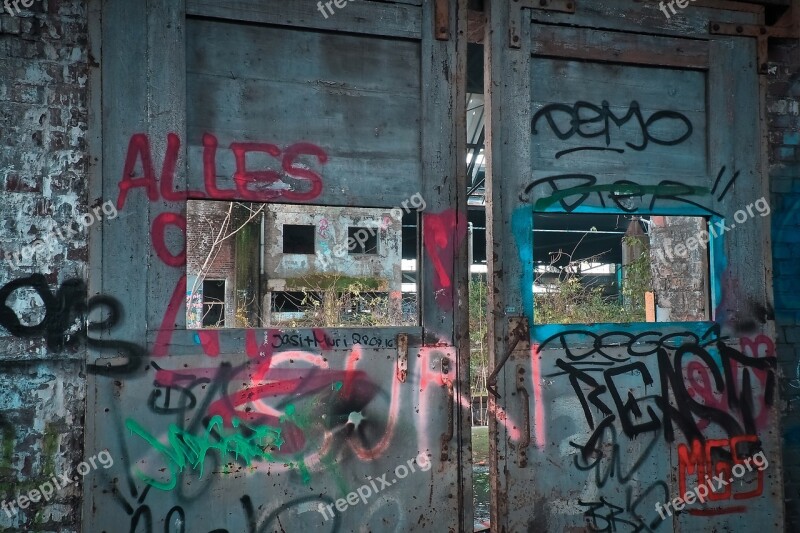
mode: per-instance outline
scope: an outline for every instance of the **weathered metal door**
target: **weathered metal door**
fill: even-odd
[[[93,238],[91,262],[92,356],[86,422],[86,455],[107,448],[116,466],[87,476],[84,531],[454,531],[471,529],[471,469],[463,462],[469,441],[469,391],[462,356],[466,269],[464,175],[463,5],[455,0],[340,1],[280,0],[205,0],[134,2],[96,1],[91,19],[103,21],[93,39],[93,57],[102,70],[93,87],[98,118],[92,197],[114,199],[121,215]],[[186,326],[187,201],[200,199],[404,210],[417,209],[419,321],[408,327],[191,329]]]
[[[492,359],[498,373],[493,446],[493,531],[742,531],[742,519],[775,532],[784,526],[771,307],[768,208],[755,213],[752,206],[768,197],[762,156],[758,70],[755,40],[711,34],[717,23],[759,23],[754,11],[723,11],[690,4],[679,17],[665,18],[656,3],[606,2],[525,2],[491,1],[487,37],[488,186],[492,192],[488,215],[492,244],[490,307],[495,316]],[[705,217],[709,265],[707,281],[697,282],[708,297],[709,319],[686,322],[538,324],[534,288],[537,221],[542,213],[644,215]]]

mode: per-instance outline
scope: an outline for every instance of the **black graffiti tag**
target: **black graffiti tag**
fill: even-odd
[[[88,365],[88,371],[96,374],[114,375],[132,372],[140,367],[146,352],[142,347],[128,341],[92,339],[87,335],[88,331],[101,332],[110,330],[119,323],[122,317],[121,305],[111,296],[97,295],[87,300],[87,288],[83,280],[75,279],[64,281],[54,295],[48,285],[46,278],[41,274],[35,274],[28,277],[13,280],[0,289],[0,325],[9,331],[11,335],[23,338],[43,337],[49,349],[55,352],[60,352],[77,347],[84,339],[89,347],[102,351],[115,351],[126,357],[126,363],[119,365]],[[45,314],[38,324],[24,325],[17,314],[8,304],[8,299],[16,290],[30,288],[36,293],[43,303]],[[108,317],[98,322],[91,322],[86,319],[93,310],[103,310]]]
[[[619,118],[610,108],[609,102],[604,100],[600,106],[583,101],[579,101],[572,105],[557,103],[547,105],[534,114],[531,125],[533,135],[538,135],[537,122],[544,117],[551,131],[561,140],[566,140],[576,135],[583,138],[593,138],[604,136],[606,148],[611,145],[611,131],[609,126],[612,121],[619,129],[633,119],[637,123],[642,139],[640,145],[626,141],[625,145],[636,151],[644,151],[650,142],[666,146],[678,145],[688,139],[693,133],[692,123],[686,116],[676,111],[662,110],[654,113],[645,120],[638,102],[632,101],[626,114]],[[666,138],[657,136],[652,128],[661,121],[675,121],[682,122],[685,130],[682,134]],[[599,147],[583,147],[563,151],[556,154],[556,158],[571,152],[581,150],[595,150]],[[559,114],[568,119],[568,123],[557,118]],[[622,149],[608,148],[622,153]]]

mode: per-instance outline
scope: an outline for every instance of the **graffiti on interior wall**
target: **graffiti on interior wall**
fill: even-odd
[[[326,495],[311,495],[293,499],[276,505],[270,504],[271,511],[267,514],[261,513],[262,507],[256,508],[249,494],[238,498],[246,527],[243,533],[264,533],[282,528],[281,524],[291,523],[289,517],[296,512],[303,512],[309,508],[318,508],[320,504],[327,505],[335,503],[334,499]],[[160,526],[162,520],[155,517],[150,506],[144,503],[147,493],[146,489],[139,500],[135,501],[136,509],[117,494],[117,499],[124,502],[123,508],[131,518],[130,531],[142,531],[146,533],[161,531],[182,533],[188,531],[203,531],[208,525],[202,525],[202,530],[197,524],[206,522],[202,519],[192,520],[191,512],[188,517],[183,505],[175,505],[166,513],[163,520],[164,530]],[[334,516],[329,528],[317,531],[339,531],[341,524],[341,516]],[[224,528],[216,528],[208,532],[212,533],[240,533]],[[158,528],[154,529],[154,519],[160,524]],[[230,517],[234,517],[234,513],[225,514]]]
[[[325,151],[312,143],[298,142],[282,150],[275,144],[252,142],[234,142],[229,146],[237,164],[234,175],[235,189],[220,189],[218,182],[216,158],[219,144],[217,138],[208,132],[203,137],[203,168],[205,191],[174,191],[176,167],[181,147],[180,137],[173,133],[168,133],[166,150],[160,177],[155,174],[150,140],[146,134],[138,133],[130,138],[122,176],[118,184],[119,190],[117,206],[120,211],[124,208],[128,195],[133,189],[142,188],[150,202],[159,201],[159,196],[168,202],[182,202],[189,198],[242,199],[253,201],[267,201],[279,198],[297,202],[309,201],[320,195],[322,188],[322,177],[305,162],[310,159],[324,166],[328,157]],[[184,268],[186,264],[186,220],[184,214],[168,212],[157,215],[151,227],[151,243],[157,256],[165,265],[176,268]],[[157,357],[166,356],[179,312],[184,309],[187,286],[185,272],[179,279],[173,291],[157,335],[152,355]],[[280,161],[280,167],[291,183],[284,181],[284,177],[275,169],[253,170],[247,167],[247,154],[266,154]],[[174,253],[166,243],[167,230],[171,227],[178,229],[183,234],[184,244],[180,251]],[[214,355],[214,337],[201,332],[200,337],[207,354]]]
[[[177,423],[170,426],[165,444],[134,420],[126,421],[127,428],[145,440],[159,453],[161,460],[149,465],[149,469],[163,473],[160,481],[154,476],[140,474],[142,479],[162,490],[173,490],[184,468],[202,469],[206,456],[216,450],[214,461],[228,464],[228,468],[250,467],[255,459],[295,468],[306,484],[310,479],[309,466],[316,467],[327,455],[340,453],[342,446],[351,443],[357,448],[375,446],[394,429],[395,419],[385,416],[386,401],[379,401],[380,405],[370,405],[375,400],[387,400],[388,396],[363,371],[352,369],[339,371],[329,369],[321,356],[301,352],[283,352],[263,361],[252,361],[236,368],[225,362],[218,368],[164,370],[154,363],[157,373],[148,404],[155,414],[174,415]],[[311,368],[276,368],[270,365],[286,364],[290,361],[312,362]],[[282,470],[271,465],[270,472]]]
[[[716,484],[716,490],[710,492],[707,499],[711,502],[730,501],[735,502],[762,496],[764,485],[763,468],[754,470],[747,486],[734,482],[733,469],[738,465],[748,464],[752,456],[764,453],[760,449],[760,439],[755,435],[743,435],[726,439],[691,440],[691,444],[679,444],[677,449],[679,494],[685,494],[688,487],[699,486],[711,478],[717,478],[725,483]],[[744,506],[736,505],[732,507],[719,506],[713,509],[690,509],[686,512],[703,516],[741,512],[745,510]]]
[[[318,233],[321,238],[325,239],[329,239],[328,231],[330,227],[330,223],[327,219],[323,217],[318,224]]]
[[[596,175],[577,173],[560,174],[534,180],[523,189],[519,196],[520,202],[530,203],[532,198],[537,198],[534,206],[536,210],[546,210],[557,203],[565,212],[572,212],[582,206],[593,196],[599,201],[601,208],[612,207],[628,213],[633,213],[643,209],[652,211],[666,202],[677,202],[719,217],[724,216],[713,209],[698,203],[699,198],[719,193],[715,200],[721,203],[741,173],[740,171],[731,172],[729,180],[722,181],[728,174],[724,165],[719,172],[711,189],[701,186],[696,186],[672,180],[662,180],[656,185],[643,185],[623,178],[607,184],[599,184]],[[639,202],[633,202],[638,197]]]
[[[542,123],[546,124],[549,131],[562,141],[570,140],[575,136],[586,139],[602,138],[604,145],[574,147],[556,152],[555,158],[582,151],[610,151],[622,154],[626,149],[612,146],[614,125],[618,135],[622,135],[624,127],[632,124],[626,131],[639,137],[639,144],[627,141],[623,144],[634,151],[644,151],[650,143],[666,146],[674,146],[684,143],[693,135],[693,125],[689,118],[675,110],[659,110],[645,118],[638,102],[632,100],[625,115],[616,115],[607,100],[598,105],[579,100],[573,104],[559,103],[548,104],[536,112],[531,121],[531,131],[534,136],[541,135]],[[716,201],[721,202],[742,172],[734,171],[731,177],[720,190],[723,177],[727,175],[725,165],[718,173],[711,189],[668,179],[653,185],[640,184],[627,179],[598,184],[596,175],[581,173],[565,173],[537,179],[524,187],[519,196],[522,203],[530,203],[531,198],[536,198],[535,209],[543,211],[557,203],[566,213],[574,211],[595,195],[601,207],[612,207],[630,213],[645,209],[652,210],[665,202],[678,202],[720,217],[720,213],[698,203],[700,197],[718,194]],[[541,185],[541,190],[533,191]]]
[[[643,208],[629,203],[629,199],[651,197],[647,209],[653,210],[660,201],[675,201],[703,209],[708,209],[689,198],[705,196],[710,192],[708,188],[690,185],[672,180],[662,180],[656,185],[642,185],[626,179],[621,179],[608,184],[597,184],[598,180],[594,175],[577,173],[556,175],[534,180],[524,188],[519,197],[520,201],[528,204],[533,196],[537,198],[534,209],[543,210],[557,203],[566,212],[572,212],[583,205],[585,201],[595,194],[602,207],[607,207],[606,200],[612,202],[610,206],[629,213],[635,212]],[[542,193],[532,194],[534,189],[539,186],[546,186],[550,188]],[[721,215],[709,210],[713,214]]]
[[[216,366],[188,368],[177,358],[149,362],[155,373],[147,404],[152,414],[165,419],[165,424],[154,423],[151,416],[147,425],[128,415],[120,443],[131,497],[138,501],[138,508],[121,497],[117,499],[131,518],[131,528],[143,527],[149,532],[156,518],[145,500],[150,489],[167,490],[179,505],[173,507],[167,520],[181,517],[185,506],[202,498],[217,483],[246,476],[287,474],[290,483],[309,484],[318,473],[337,480],[345,493],[357,481],[356,466],[383,459],[399,430],[402,404],[416,405],[420,413],[430,413],[435,397],[444,397],[450,379],[435,369],[434,361],[449,356],[439,349],[421,349],[418,384],[413,390],[403,389],[392,371],[390,392],[380,387],[366,371],[358,368],[365,349],[359,344],[352,349],[341,370],[330,369],[331,354],[292,350],[275,352],[262,348],[262,355],[236,367],[225,361]],[[335,499],[322,493],[296,500],[271,499],[258,507],[258,515],[248,514],[249,494],[240,498],[251,531],[266,531],[267,525],[278,523],[281,516],[306,507],[333,503]],[[430,450],[433,446],[424,422],[416,429],[418,445]],[[150,453],[131,455],[128,447],[143,442]],[[376,509],[386,502],[375,501]],[[456,400],[469,406],[468,399]],[[339,517],[332,524],[337,531]]]
[[[577,500],[589,529],[599,531],[654,531],[665,521],[650,506],[670,499],[667,478],[642,482],[642,475],[652,476],[653,455],[667,446],[678,459],[677,476],[682,495],[687,485],[703,483],[703,476],[727,472],[756,453],[763,453],[760,434],[769,428],[774,416],[777,363],[773,341],[761,333],[765,324],[773,318],[773,307],[752,302],[729,302],[730,295],[739,293],[728,279],[717,299],[716,323],[704,332],[687,331],[668,333],[656,329],[626,328],[597,333],[589,328],[567,326],[531,347],[536,441],[545,443],[546,420],[572,419],[579,430],[561,441],[562,457],[568,457],[576,471],[587,476],[592,490]],[[651,212],[667,208],[715,216],[724,221],[722,203],[728,199],[743,171],[725,165],[707,182],[696,183],[673,179],[644,183],[629,179],[616,179],[578,171],[539,175],[520,189],[520,213],[551,210],[569,213],[598,207],[624,213]],[[648,116],[634,100],[626,111],[615,112],[606,100],[600,105],[579,101],[573,104],[553,103],[540,108],[531,119],[531,134],[540,143],[545,136],[570,143],[555,153],[554,159],[581,152],[643,152],[654,145],[675,146],[688,142],[694,131],[690,118],[676,111],[656,111]],[[764,476],[759,472],[715,495],[713,505],[689,510],[690,514],[704,517],[745,511],[743,503],[764,493]],[[527,265],[532,255],[528,219],[516,213],[513,225],[521,262]],[[549,404],[543,401],[542,383],[560,383],[570,388],[569,402]],[[735,340],[720,335],[723,325],[742,337]],[[524,295],[533,280],[525,275],[520,283]],[[612,484],[627,496],[607,492]],[[724,250],[716,259],[724,271]],[[534,302],[523,299],[527,309]],[[542,357],[548,351],[557,357]]]
[[[425,249],[434,267],[434,283],[435,293],[434,298],[441,308],[448,310],[452,309],[454,253],[466,236],[467,226],[465,214],[450,209],[439,213],[423,213],[423,241]]]
[[[675,441],[675,425],[688,440],[704,441],[703,431],[710,425],[718,426],[731,438],[753,434],[767,425],[769,412],[774,403],[777,359],[774,355],[774,345],[768,337],[761,335],[755,339],[743,339],[740,351],[728,345],[711,330],[705,335],[703,343],[684,343],[669,349],[666,343],[698,336],[689,332],[661,336],[655,332],[633,335],[626,332],[611,332],[599,336],[587,331],[573,330],[557,334],[540,344],[539,351],[557,339],[566,344],[568,338],[596,338],[597,342],[578,353],[566,348],[566,357],[557,359],[554,365],[560,369],[547,377],[566,376],[582,406],[586,422],[595,432],[585,445],[574,445],[581,449],[585,459],[595,448],[595,442],[606,425],[618,422],[623,433],[630,439],[642,434],[661,430],[667,443]],[[629,355],[614,355],[604,350],[603,341],[619,343],[631,338],[660,337],[660,341],[644,348],[629,342],[627,346]],[[636,399],[630,391],[630,375],[636,375],[643,387],[654,386],[658,378],[659,393]],[[632,358],[655,356],[658,373],[654,376],[644,359]],[[592,408],[604,415],[602,421],[595,423]],[[616,385],[616,377],[627,375],[623,386]],[[763,345],[764,351],[760,351],[756,345]],[[602,384],[594,375],[602,376]]]
[[[174,185],[176,168],[180,152],[181,141],[178,135],[170,132],[167,137],[167,147],[160,177],[156,177],[149,137],[141,133],[132,135],[129,143],[117,201],[117,209],[123,209],[129,190],[143,187],[150,202],[159,200],[159,192],[164,201],[177,202],[190,198],[198,199],[206,198],[224,200],[234,199],[265,202],[281,198],[291,201],[304,202],[315,199],[322,191],[322,176],[302,161],[312,158],[323,166],[328,160],[327,152],[313,143],[299,142],[282,149],[273,144],[256,142],[232,142],[229,147],[235,159],[235,172],[232,178],[236,189],[220,189],[216,160],[219,146],[217,137],[209,133],[203,135],[203,171],[205,191],[174,191]],[[280,162],[280,172],[275,169],[248,169],[247,154],[266,154]]]
[[[650,484],[643,490],[634,498],[634,486],[625,487],[625,500],[617,505],[612,497],[600,496],[596,501],[588,501],[578,500],[578,506],[587,508],[584,514],[584,518],[590,531],[603,532],[630,531],[638,532],[658,529],[662,522],[659,516],[653,512],[650,516],[655,515],[652,519],[644,520],[645,514],[650,514],[654,503],[668,498],[669,488],[666,482],[661,479]]]
[[[88,332],[111,331],[122,320],[122,307],[115,298],[105,295],[97,295],[87,299],[87,288],[84,280],[74,279],[64,281],[53,295],[44,275],[34,274],[9,282],[0,289],[0,324],[14,336],[24,338],[43,338],[51,351],[58,352],[77,348],[84,342],[91,348],[101,352],[124,354],[125,363],[111,365],[89,364],[86,369],[94,374],[117,375],[132,372],[140,367],[146,352],[137,344],[122,340],[96,339],[89,336]],[[18,314],[8,303],[9,297],[17,291],[23,292],[27,289],[34,292],[43,305],[38,314],[42,317],[38,323],[30,324],[23,322]],[[99,321],[89,321],[88,317],[95,311],[106,317]],[[36,312],[35,303],[29,306]]]
[[[280,428],[265,425],[253,426],[242,425],[241,431],[247,430],[247,435],[240,433],[240,420],[232,418],[233,432],[225,430],[222,416],[214,415],[210,420],[201,435],[195,435],[173,424],[169,425],[167,436],[168,444],[164,444],[133,419],[127,419],[125,424],[127,429],[147,442],[161,457],[169,474],[167,480],[163,481],[137,470],[137,474],[141,480],[157,489],[168,490],[175,488],[179,473],[188,466],[198,471],[201,479],[208,454],[215,450],[218,454],[217,461],[230,462],[229,471],[250,467],[255,460],[275,462],[274,451],[280,449],[282,444]]]
[[[537,124],[541,118],[545,119],[550,130],[559,140],[568,140],[577,135],[582,138],[591,138],[604,137],[605,145],[601,147],[595,146],[578,147],[560,151],[555,155],[556,159],[573,152],[584,151],[612,151],[624,154],[624,149],[610,146],[612,141],[611,122],[619,128],[634,119],[642,140],[639,145],[626,141],[624,145],[635,151],[644,151],[650,142],[666,146],[674,146],[682,143],[692,136],[693,128],[691,121],[684,115],[676,111],[664,110],[654,112],[645,120],[638,101],[632,101],[626,114],[620,117],[613,112],[608,101],[603,101],[600,106],[584,101],[579,101],[571,105],[560,103],[554,103],[545,106],[534,114],[531,123],[532,135],[538,135]],[[654,132],[659,131],[658,122],[675,121],[683,124],[680,134],[672,133],[673,137],[661,138]]]
[[[654,502],[669,501],[669,487],[664,479],[645,486],[635,481],[641,468],[651,463],[653,454],[663,442],[673,443],[678,459],[678,481],[683,495],[687,485],[703,482],[705,475],[724,473],[762,450],[759,433],[769,427],[774,411],[777,364],[774,342],[764,335],[740,338],[737,346],[732,346],[729,338],[720,336],[720,326],[715,324],[703,333],[688,331],[667,333],[651,330],[637,333],[621,330],[598,334],[586,329],[565,329],[547,338],[534,348],[538,356],[548,349],[561,351],[561,357],[555,358],[545,379],[568,381],[584,416],[571,415],[576,423],[589,428],[584,442],[571,437],[564,444],[579,452],[572,455],[573,468],[590,476],[594,486],[602,489],[611,481],[627,488],[639,487],[622,503],[607,495],[596,501],[580,501],[587,509],[583,516],[599,530],[610,531],[632,527],[638,530],[655,529],[664,520],[650,510]],[[743,511],[742,500],[755,498],[763,494],[763,474],[759,473],[714,495],[715,508],[704,507],[690,510],[698,517]],[[550,417],[563,416],[562,409],[556,408]],[[737,505],[719,507],[729,500]]]

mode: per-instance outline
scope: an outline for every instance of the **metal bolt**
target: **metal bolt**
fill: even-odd
[[[741,26],[737,26],[736,29],[737,33],[742,33],[743,31],[743,27]]]

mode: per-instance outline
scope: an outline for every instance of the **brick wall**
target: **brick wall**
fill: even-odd
[[[773,42],[770,48],[767,104],[769,124],[770,170],[774,282],[774,295],[776,314],[776,347],[782,374],[782,422],[784,433],[783,459],[787,518],[786,531],[797,531],[800,527],[800,406],[800,366],[800,293],[797,288],[800,275],[800,44],[796,41]]]
[[[650,228],[650,253],[652,277],[657,309],[657,321],[702,321],[708,319],[707,296],[710,292],[706,281],[708,269],[707,259],[708,255],[706,242],[701,243],[698,237],[705,228],[704,218],[696,217],[668,216],[657,216],[652,218],[653,223]]]
[[[85,5],[79,0],[34,0],[30,7],[13,16],[6,11],[0,13],[0,259],[0,287],[12,280],[38,273],[44,274],[53,294],[65,280],[85,278],[87,255],[86,232],[73,221],[87,210],[87,155],[86,150],[87,112],[87,23]],[[9,501],[22,491],[30,491],[56,474],[73,473],[82,456],[85,390],[84,353],[78,348],[56,352],[47,348],[41,336],[21,339],[0,328],[0,500]],[[49,502],[38,501],[16,515],[0,509],[0,531],[79,531],[81,487],[75,484],[57,492]],[[29,290],[19,289],[6,302],[29,325],[43,321],[42,301]],[[7,260],[18,252],[20,260]]]
[[[187,272],[191,275],[196,275],[202,272],[206,279],[225,279],[232,278],[235,269],[234,250],[234,238],[226,238],[216,246],[212,246],[216,239],[220,237],[220,230],[225,227],[222,237],[229,235],[238,227],[232,216],[226,225],[230,204],[226,202],[197,201],[190,203],[187,212]]]
[[[200,328],[202,323],[203,309],[197,305],[205,299],[203,292],[203,280],[225,280],[225,319],[227,327],[234,326],[236,311],[235,288],[236,272],[235,237],[230,236],[241,224],[231,210],[231,204],[227,202],[201,201],[192,201],[187,205],[187,272],[189,279],[187,294],[193,294],[194,311],[188,311],[187,323],[190,328]]]

